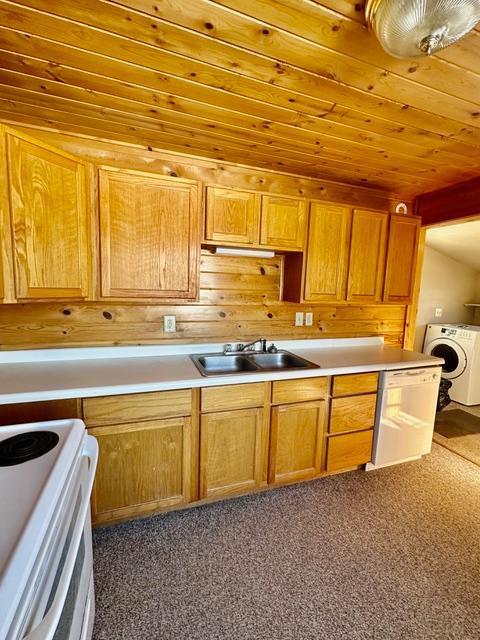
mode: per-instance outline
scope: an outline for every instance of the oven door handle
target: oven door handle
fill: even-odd
[[[87,517],[98,458],[98,445],[96,439],[88,435],[81,455],[89,460],[89,467],[85,491],[77,519],[76,528],[72,536],[69,549],[57,588],[54,600],[46,615],[39,624],[23,640],[50,640],[54,637],[64,606],[74,569],[78,551],[84,530],[86,517]]]

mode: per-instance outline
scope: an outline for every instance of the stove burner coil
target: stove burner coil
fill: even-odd
[[[59,441],[59,437],[57,433],[50,431],[32,431],[15,435],[0,442],[0,467],[5,467],[20,464],[37,458],[47,453],[55,447]]]

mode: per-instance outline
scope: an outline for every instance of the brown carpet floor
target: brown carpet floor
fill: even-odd
[[[355,472],[190,510],[97,530],[94,537],[97,614],[93,640],[458,640],[480,639],[480,468],[437,445],[425,460],[368,473]]]

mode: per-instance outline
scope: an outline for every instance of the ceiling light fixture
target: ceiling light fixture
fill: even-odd
[[[387,53],[398,58],[412,58],[432,54],[454,43],[471,31],[480,20],[480,0],[367,0],[365,9],[366,21]]]

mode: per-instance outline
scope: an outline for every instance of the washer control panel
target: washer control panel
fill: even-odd
[[[449,337],[455,337],[466,340],[472,340],[473,334],[472,332],[461,328],[452,328],[444,327],[441,329],[441,333]]]

